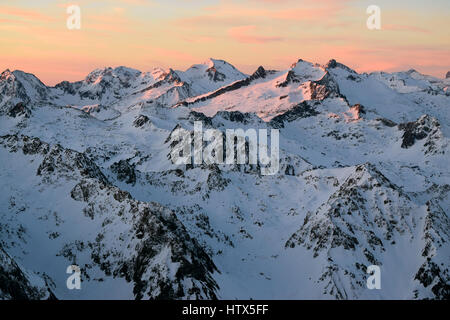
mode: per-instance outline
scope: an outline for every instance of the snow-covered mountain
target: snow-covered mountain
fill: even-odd
[[[97,69],[79,82],[62,82],[50,88],[33,75],[20,71],[3,71],[0,80],[0,299],[215,299],[448,299],[450,295],[450,174],[449,165],[450,109],[450,79],[437,79],[415,71],[361,74],[334,60],[322,65],[299,60],[285,70],[267,70],[262,66],[249,76],[222,60],[209,59],[184,71],[157,69],[144,72],[124,67]],[[193,129],[194,121],[202,121],[204,127],[225,131],[229,129],[278,129],[280,136],[280,170],[276,175],[263,176],[256,165],[174,165],[169,158],[174,147],[171,137],[176,128]],[[82,271],[82,290],[68,290],[66,268],[75,263]],[[368,265],[378,265],[381,270],[381,290],[369,290],[366,286]]]

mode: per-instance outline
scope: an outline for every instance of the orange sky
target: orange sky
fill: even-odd
[[[245,72],[251,73],[260,65],[270,68],[286,68],[299,58],[314,62],[324,63],[333,58],[361,72],[378,70],[393,71],[415,68],[421,72],[443,78],[450,69],[450,1],[442,0],[427,1],[345,0],[155,0],[82,0],[76,1],[54,0],[3,0],[0,4],[0,69],[19,69],[36,74],[46,84],[53,85],[63,80],[80,80],[97,67],[124,65],[146,71],[157,66],[183,69],[212,57],[226,60]],[[366,8],[373,3],[381,7],[382,30],[371,31],[366,28]],[[81,30],[68,30],[66,26],[66,6],[77,3],[81,9]]]

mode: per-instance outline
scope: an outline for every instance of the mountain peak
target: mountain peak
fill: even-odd
[[[0,80],[5,80],[9,79],[9,78],[12,74],[13,73],[9,70],[11,69],[6,69],[6,70],[2,72],[0,76]]]
[[[96,83],[100,81],[106,77],[118,77],[122,79],[134,78],[139,76],[142,72],[136,69],[131,68],[123,66],[119,66],[114,68],[110,67],[98,68],[89,73],[84,80],[88,83]]]
[[[297,61],[291,64],[290,68],[295,68],[299,63],[306,62],[302,59],[298,59]]]
[[[446,75],[446,79],[450,78],[450,71],[448,71]]]
[[[412,68],[410,69],[407,71],[406,70],[406,74],[410,75],[414,73],[420,73],[418,71]]]
[[[219,65],[228,65],[234,68],[235,67],[226,61],[221,59],[209,58],[205,64],[206,64],[210,67],[213,67]]]
[[[259,66],[257,70],[251,75],[251,77],[256,79],[257,78],[265,78],[266,74],[266,71],[263,66]]]
[[[92,83],[96,81],[99,77],[103,76],[112,72],[112,68],[110,67],[105,67],[103,68],[97,68],[92,71],[86,76],[85,81],[88,83]]]
[[[138,75],[142,72],[136,69],[124,66],[119,66],[113,69],[115,73],[126,74],[134,75]]]
[[[193,65],[185,71],[176,71],[182,81],[190,85],[196,94],[202,94],[219,89],[220,87],[228,85],[236,81],[245,79],[248,76],[241,72],[228,62],[222,60],[210,58],[210,59],[203,63]]]
[[[354,70],[343,64],[339,62],[338,62],[334,59],[330,59],[324,67],[327,69],[331,69],[340,68],[353,73],[357,73]]]

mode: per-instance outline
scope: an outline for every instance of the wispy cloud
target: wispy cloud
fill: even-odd
[[[241,26],[230,28],[228,32],[231,37],[235,40],[242,43],[258,43],[258,44],[271,42],[282,41],[283,39],[282,37],[274,36],[269,36],[257,35],[255,32],[257,28],[253,25],[249,25],[247,26]]]
[[[383,30],[398,31],[415,32],[426,33],[430,33],[431,31],[427,29],[415,26],[403,25],[388,24],[384,24],[382,28]]]
[[[0,8],[0,15],[3,16],[8,16],[12,18],[22,18],[28,20],[37,21],[41,21],[45,22],[54,21],[55,19],[54,17],[47,15],[35,10],[24,9],[18,7],[1,5]]]

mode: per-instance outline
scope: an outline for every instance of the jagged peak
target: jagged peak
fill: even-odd
[[[14,81],[15,80],[15,76],[14,76],[13,72],[10,71],[10,69],[7,69],[1,73],[0,78],[1,81],[8,80],[10,79]]]
[[[417,140],[422,140],[427,138],[427,142],[424,144],[427,148],[426,153],[435,153],[439,150],[435,142],[440,139],[442,135],[440,128],[440,124],[437,119],[427,114],[425,114],[415,121],[404,123],[398,124],[398,129],[404,131],[402,138],[402,143],[401,147],[405,149],[413,146]]]
[[[233,68],[234,69],[236,69],[233,65],[226,61],[221,59],[210,58],[204,63],[210,67],[215,67],[223,65],[229,66]]]
[[[357,72],[347,66],[339,62],[338,63],[335,59],[331,59],[324,65],[325,69],[331,69],[340,68],[352,73],[356,73]]]
[[[263,66],[259,66],[257,69],[251,76],[252,79],[261,78],[265,78],[267,73],[266,72],[266,71]]]
[[[296,67],[299,63],[306,62],[302,59],[298,59],[298,60],[290,65],[290,69],[292,69]]]
[[[1,75],[3,79],[3,76],[10,75],[12,73],[8,67],[7,69],[2,72]]]
[[[169,70],[162,75],[163,78],[167,80],[177,81],[181,81],[179,76],[178,73],[171,68],[169,68]]]
[[[418,71],[412,68],[408,70],[405,72],[405,73],[409,75],[415,73],[420,73]]]
[[[188,72],[194,70],[203,70],[207,72],[216,71],[220,71],[224,72],[228,70],[229,71],[233,71],[234,73],[238,73],[243,74],[235,67],[230,63],[224,60],[212,58],[209,58],[209,59],[199,64],[195,64],[188,68],[185,72]]]
[[[142,72],[136,69],[131,68],[123,66],[119,66],[114,68],[112,67],[97,68],[95,69],[86,76],[85,81],[89,83],[95,82],[97,80],[101,77],[108,76],[106,75],[117,76],[135,76],[135,77],[139,76]]]
[[[113,69],[110,67],[106,67],[102,68],[97,68],[92,71],[86,76],[85,80],[87,83],[91,83],[96,81],[97,79],[106,75],[107,74],[111,73]]]
[[[159,75],[167,73],[167,70],[163,69],[165,68],[159,67],[155,67],[150,71],[150,75],[151,74],[156,77],[158,77],[154,75]]]
[[[291,64],[289,69],[292,70],[293,70],[298,67],[303,66],[307,66],[312,68],[320,66],[313,63],[302,59],[298,59],[297,61]]]
[[[39,87],[39,90],[46,90],[47,88],[45,84],[36,76],[34,74],[25,72],[21,70],[15,70],[11,72],[10,69],[5,69],[7,70],[3,71],[0,77],[0,80],[4,80],[11,79],[12,81],[16,81],[24,83],[28,83],[32,86],[35,87]]]

